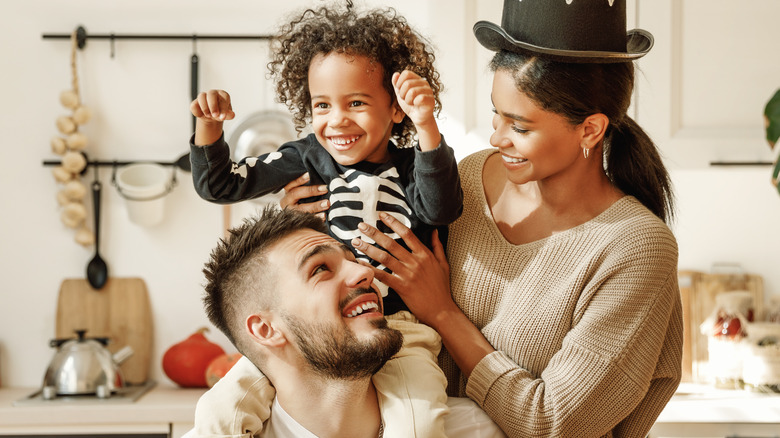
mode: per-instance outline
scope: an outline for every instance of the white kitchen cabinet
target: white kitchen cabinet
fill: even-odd
[[[91,424],[67,425],[38,425],[16,426],[0,426],[0,437],[11,436],[18,436],[43,437],[71,435],[84,436],[92,436],[109,437],[113,435],[121,435],[125,436],[130,435],[149,438],[165,438],[169,437],[170,425],[165,423],[155,424],[137,424],[132,423],[128,424],[97,425]]]
[[[776,438],[780,436],[780,425],[774,424],[734,423],[727,424],[719,423],[696,424],[686,423],[675,424],[671,423],[670,424],[658,425],[651,431],[649,438],[687,438],[692,437],[705,438]]]
[[[780,16],[780,0],[754,0],[739,2],[731,0],[627,0],[627,28],[644,28],[654,35],[655,45],[647,55],[637,61],[636,92],[629,112],[659,146],[669,168],[703,168],[715,161],[772,162],[773,156],[764,138],[763,111],[765,104],[780,86],[780,58],[776,50],[777,23]],[[490,85],[493,77],[486,68],[492,53],[470,40],[463,47],[468,73],[464,78],[466,93],[465,129],[485,141],[492,132],[491,123]],[[501,0],[471,0],[465,3],[467,22],[486,20],[501,23]],[[469,31],[467,37],[474,39]]]
[[[33,392],[34,388],[0,388],[0,436],[32,436],[93,435],[97,436],[130,435],[142,437],[162,437],[179,438],[192,428],[195,408],[198,399],[206,389],[185,389],[167,386],[157,386],[133,403],[101,403],[97,401],[92,404],[47,403],[17,406],[13,406],[14,401],[19,400]]]
[[[780,57],[777,53],[777,23],[780,16],[780,2],[776,0],[754,0],[738,2],[730,0],[635,0],[637,26],[649,30],[655,37],[655,46],[638,64],[636,107],[638,120],[660,147],[670,167],[707,167],[711,161],[771,161],[773,157],[764,137],[763,110],[766,103],[780,86]]]
[[[170,438],[180,438],[194,427],[194,424],[190,421],[191,422],[176,423],[172,423],[171,426]]]

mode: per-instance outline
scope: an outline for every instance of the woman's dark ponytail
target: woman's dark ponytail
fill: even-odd
[[[604,142],[604,152],[606,164],[606,173],[615,186],[624,193],[635,197],[658,217],[667,222],[674,217],[674,200],[670,176],[664,166],[656,146],[645,132],[633,119],[626,115],[621,120],[611,121]]]

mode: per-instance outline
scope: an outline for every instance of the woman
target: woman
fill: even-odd
[[[480,44],[497,52],[490,65],[495,74],[491,96],[495,109],[491,144],[495,149],[477,152],[459,163],[464,193],[464,213],[450,228],[447,258],[439,244],[430,252],[393,218],[383,221],[406,240],[409,251],[365,224],[361,229],[387,252],[356,239],[352,245],[391,269],[393,274],[377,272],[376,277],[398,291],[415,316],[441,333],[446,352],[440,359],[453,395],[466,395],[476,401],[510,437],[547,436],[645,436],[677,387],[681,377],[682,320],[678,286],[676,240],[664,222],[671,217],[673,204],[669,178],[654,145],[640,127],[626,115],[633,86],[633,61],[652,47],[652,36],[641,29],[625,33],[625,1],[506,0],[502,27],[482,21],[473,27]],[[287,205],[309,194],[301,187],[284,198]],[[555,34],[554,29],[566,29],[566,35]]]

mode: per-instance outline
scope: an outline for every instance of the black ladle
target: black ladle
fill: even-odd
[[[92,186],[93,197],[95,246],[95,255],[90,261],[87,266],[86,273],[87,279],[90,285],[95,289],[99,289],[103,288],[107,281],[108,277],[108,268],[106,263],[101,257],[99,253],[100,219],[100,196],[102,186],[96,175],[95,181],[93,181]]]

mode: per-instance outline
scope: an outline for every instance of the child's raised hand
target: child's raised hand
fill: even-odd
[[[405,69],[402,73],[394,72],[392,82],[398,103],[401,108],[414,124],[417,131],[418,145],[422,151],[429,151],[437,148],[441,141],[441,136],[439,132],[434,113],[436,102],[432,89],[427,81],[415,73]]]
[[[399,105],[404,112],[412,121],[416,125],[423,125],[434,120],[435,99],[431,88],[427,81],[415,73],[409,70],[405,70],[401,73],[395,72],[392,78],[392,82]]]
[[[225,90],[213,90],[205,92],[201,92],[191,104],[190,108],[193,116],[205,122],[210,121],[222,122],[226,120],[230,120],[234,118],[235,114],[232,109],[230,96]]]
[[[199,93],[196,99],[191,102],[190,109],[192,113],[196,118],[194,139],[193,140],[194,144],[198,146],[204,146],[215,142],[222,136],[222,126],[224,121],[233,119],[236,116],[232,109],[230,95],[223,90],[211,90]]]

